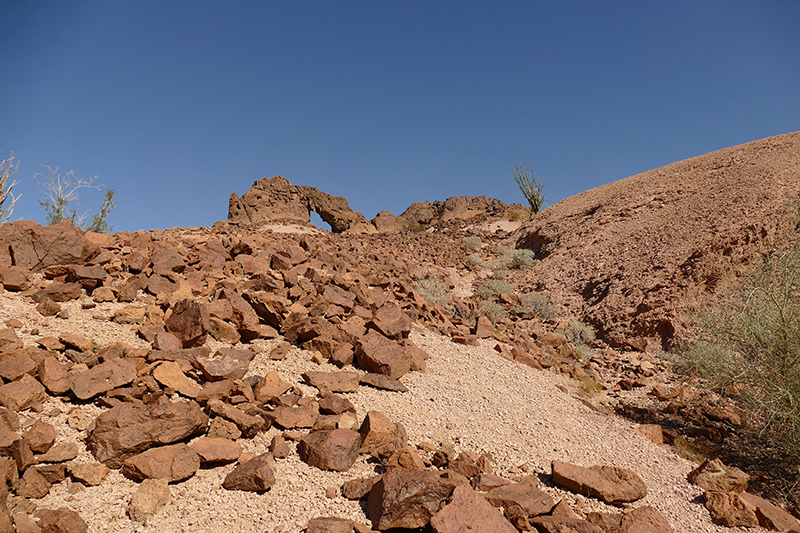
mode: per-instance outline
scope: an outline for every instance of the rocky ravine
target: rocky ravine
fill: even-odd
[[[468,251],[459,236],[447,233],[362,236],[240,233],[235,227],[82,236],[67,224],[46,228],[25,221],[0,227],[2,277],[1,344],[2,466],[9,492],[0,527],[13,531],[68,531],[353,531],[430,528],[438,533],[461,531],[465,521],[481,531],[724,531],[710,516],[729,524],[768,524],[771,516],[797,526],[793,518],[764,502],[744,504],[742,473],[717,466],[701,489],[686,479],[696,465],[636,433],[635,424],[598,412],[604,402],[587,394],[570,375],[598,383],[601,355],[580,362],[566,336],[553,332],[560,324],[514,315],[493,325],[480,316],[475,326],[419,295],[415,278],[436,275],[456,286]],[[670,391],[674,387],[659,376],[663,365],[650,359],[606,352],[623,376]],[[658,427],[639,432],[659,441]]]

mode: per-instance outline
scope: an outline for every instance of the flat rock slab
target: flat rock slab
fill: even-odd
[[[755,527],[759,525],[759,521],[754,508],[747,504],[740,494],[735,493],[713,492],[704,492],[705,505],[714,519],[727,527]]]
[[[575,493],[596,497],[610,504],[616,504],[632,502],[643,498],[647,493],[647,489],[642,479],[634,472],[630,470],[611,466],[595,466],[587,468],[558,461],[552,461],[552,478],[554,483]]]
[[[273,420],[273,423],[285,429],[308,428],[313,427],[319,417],[319,404],[316,402],[311,402],[303,406],[295,407],[282,406],[275,408],[270,414]]]
[[[174,361],[165,361],[158,366],[153,372],[153,377],[164,386],[171,388],[183,395],[190,398],[196,399],[201,392],[201,388],[199,384],[184,374],[179,363]]]
[[[137,376],[136,361],[128,359],[113,359],[97,365],[90,369],[71,377],[71,388],[76,397],[82,400],[86,400],[111,390],[131,383]]]
[[[334,372],[312,372],[304,372],[302,376],[306,383],[317,388],[321,391],[326,391],[334,393],[341,393],[354,392],[358,389],[361,377],[361,373],[344,371]]]
[[[181,481],[193,476],[200,466],[200,457],[194,450],[185,444],[178,444],[154,448],[128,458],[124,462],[120,472],[127,477],[134,480],[153,479],[165,479],[169,482]]]
[[[557,503],[546,493],[529,483],[513,483],[500,486],[490,490],[486,496],[487,501],[497,507],[501,507],[507,510],[513,507],[519,507],[524,513],[529,518],[550,513]]]
[[[717,459],[713,460],[706,459],[701,465],[688,474],[688,481],[707,491],[741,493],[746,489],[750,476],[738,468],[727,466]]]
[[[246,438],[252,438],[260,431],[268,428],[266,421],[262,417],[248,414],[234,406],[230,405],[219,400],[210,400],[207,405],[212,413],[234,423]]]
[[[13,411],[21,411],[37,404],[43,403],[48,396],[43,385],[29,374],[25,374],[18,380],[0,386],[0,405]]]
[[[197,357],[197,363],[198,367],[206,378],[211,381],[217,381],[227,379],[231,379],[235,380],[242,379],[248,371],[250,363],[255,356],[254,352],[248,349],[242,349],[224,348],[216,351],[212,357]]]
[[[171,444],[204,430],[208,423],[208,417],[197,403],[193,402],[172,403],[165,400],[158,403],[149,405],[138,405],[126,402],[116,406],[97,417],[94,428],[88,436],[87,447],[96,459],[110,468],[119,468],[126,459],[153,446]]]
[[[234,462],[239,459],[242,452],[242,446],[238,443],[229,439],[217,437],[201,437],[191,444],[191,448],[197,453],[202,464],[221,464]]]
[[[361,375],[360,384],[370,386],[378,389],[396,392],[408,392],[409,389],[401,382],[399,380],[391,378],[385,375],[374,373],[368,373]]]
[[[491,504],[485,499],[466,485],[461,485],[455,488],[449,502],[431,518],[430,524],[435,533],[458,533],[466,531],[474,533],[517,533],[516,528]]]

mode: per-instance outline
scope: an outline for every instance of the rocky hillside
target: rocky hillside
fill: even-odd
[[[728,267],[740,264],[755,253],[770,250],[788,200],[800,196],[800,131],[740,145],[679,162],[580,193],[546,209],[514,233],[512,245],[534,250],[542,260],[520,284],[529,289],[545,291],[591,323],[611,345],[643,348],[648,341],[655,350],[669,344],[675,332],[683,326],[681,310],[713,295]]]

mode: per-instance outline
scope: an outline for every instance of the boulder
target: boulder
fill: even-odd
[[[140,483],[132,496],[127,509],[127,513],[131,520],[139,522],[145,522],[161,508],[167,504],[171,498],[171,494],[168,483],[166,479],[146,479]]]
[[[23,438],[33,452],[38,453],[45,453],[52,447],[55,442],[57,434],[54,426],[38,418],[25,433]]]
[[[447,478],[446,473],[395,468],[388,471],[370,490],[365,511],[367,516],[371,520],[373,528],[382,531],[393,528],[406,528],[411,529],[425,527],[454,491],[457,483]]]
[[[99,253],[100,248],[86,238],[67,220],[51,226],[44,226],[32,221],[22,220],[0,225],[0,267],[16,266],[38,272],[52,265],[83,265]]]
[[[307,524],[305,531],[305,533],[354,533],[354,523],[352,520],[334,517],[318,517],[310,520]]]
[[[170,388],[187,397],[196,399],[201,392],[201,388],[199,384],[184,374],[179,363],[175,361],[165,361],[158,365],[153,372],[153,378],[164,386]]]
[[[760,525],[765,528],[773,530],[794,533],[800,533],[800,524],[797,519],[785,510],[758,496],[745,492],[739,495],[750,507],[754,509]]]
[[[47,287],[34,293],[31,297],[35,302],[40,303],[47,299],[56,302],[65,302],[74,300],[80,297],[82,288],[80,284],[76,283],[66,283],[54,282]]]
[[[204,436],[199,438],[191,444],[191,448],[197,453],[202,464],[222,464],[234,462],[238,460],[242,452],[242,446],[238,443],[230,439]]]
[[[503,516],[497,509],[469,487],[464,485],[459,485],[454,490],[449,502],[431,518],[430,524],[435,533],[460,533],[466,531],[477,533],[514,533],[518,531]]]
[[[34,405],[43,403],[47,397],[45,389],[40,382],[28,374],[24,374],[19,380],[0,386],[0,405],[13,411],[21,411],[29,408]]]
[[[651,506],[643,506],[629,512],[613,514],[593,512],[586,514],[587,520],[605,530],[610,530],[616,533],[673,533],[673,530],[664,516]]]
[[[249,369],[249,365],[256,353],[248,349],[220,348],[210,357],[197,357],[197,365],[205,377],[210,381],[217,381],[227,379],[237,380],[243,378]]]
[[[263,492],[269,489],[275,482],[274,460],[270,453],[265,453],[257,456],[244,463],[239,465],[230,473],[226,477],[222,485],[226,490],[238,490],[254,492]]]
[[[319,406],[317,402],[310,402],[307,404],[296,407],[281,406],[277,407],[270,413],[273,423],[285,429],[308,428],[313,427],[319,417]]]
[[[82,483],[87,486],[96,486],[101,484],[110,471],[108,467],[100,463],[92,463],[74,462],[68,465],[69,475],[76,481]]]
[[[357,460],[361,443],[361,436],[358,432],[348,429],[335,429],[331,430],[312,431],[300,440],[297,448],[301,459],[310,465],[323,470],[342,471],[347,471]]]
[[[31,285],[31,276],[29,270],[16,266],[8,266],[6,267],[0,267],[0,281],[5,289],[5,290],[17,292],[27,290]]]
[[[38,525],[41,529],[41,533],[86,533],[88,530],[88,526],[78,513],[66,507],[62,507],[57,510],[43,510]]]
[[[642,479],[634,472],[630,470],[611,466],[595,466],[587,468],[558,461],[552,461],[552,478],[554,483],[575,493],[596,497],[610,504],[628,503],[641,499],[647,494],[647,489]]]
[[[712,460],[706,459],[703,463],[688,474],[688,481],[707,491],[740,493],[746,490],[749,479],[749,475],[735,467],[729,467],[723,464],[720,460],[716,459]]]
[[[755,527],[759,525],[758,517],[756,515],[755,509],[748,505],[739,493],[726,492],[718,492],[710,491],[704,493],[705,505],[714,519],[727,527]]]
[[[496,507],[501,507],[508,511],[513,508],[516,507],[522,510],[525,517],[530,518],[550,513],[557,503],[546,493],[539,489],[531,483],[526,482],[524,483],[518,483],[504,484],[494,488],[489,491],[486,496],[487,501]]]
[[[412,358],[401,345],[389,339],[377,331],[371,330],[362,338],[357,341],[355,356],[359,367],[370,372],[382,374],[394,379],[399,378],[410,370],[412,365]]]
[[[189,299],[185,299],[177,302],[173,308],[172,313],[166,321],[166,329],[177,336],[181,341],[184,348],[201,346],[205,343],[210,326],[209,321],[209,315],[204,305]]]
[[[171,482],[181,481],[193,476],[200,466],[200,457],[194,450],[185,444],[179,443],[150,449],[125,459],[120,470],[122,474],[133,480],[152,479],[165,479]]]
[[[291,384],[285,381],[274,371],[269,371],[258,383],[254,388],[255,399],[259,402],[266,403],[282,395],[292,388]]]
[[[6,380],[10,381],[14,381],[26,374],[34,374],[36,367],[36,363],[26,354],[24,350],[13,350],[3,353],[0,357],[0,376]]]
[[[386,415],[378,411],[369,411],[359,429],[362,439],[360,453],[369,454],[377,452],[387,453],[406,445],[407,435],[404,428],[390,421]]]
[[[311,371],[301,374],[306,383],[318,389],[322,392],[333,393],[342,393],[355,392],[358,388],[360,382],[361,374],[356,372],[349,372],[345,371],[335,372],[316,372]]]
[[[210,412],[235,424],[245,438],[252,438],[261,430],[269,429],[265,419],[260,416],[251,415],[236,407],[218,400],[209,400],[208,405]]]
[[[66,369],[55,357],[49,355],[44,357],[38,366],[38,375],[41,382],[52,395],[61,395],[70,390],[71,386],[69,375]]]
[[[389,301],[376,310],[367,326],[376,330],[388,338],[399,340],[408,336],[410,332],[412,321],[408,316],[396,302]]]
[[[196,402],[188,402],[172,403],[164,399],[156,403],[147,405],[140,405],[127,402],[117,405],[98,416],[87,440],[87,447],[97,460],[112,468],[118,468],[123,465],[124,460],[153,446],[171,444],[204,430],[208,423],[208,417]]]
[[[111,390],[131,383],[137,376],[136,368],[137,364],[135,360],[131,359],[118,358],[109,360],[103,363],[96,365],[90,369],[71,376],[71,388],[76,397],[82,400],[86,400]]]

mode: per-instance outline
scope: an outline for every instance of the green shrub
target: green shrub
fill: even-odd
[[[425,227],[421,224],[415,222],[411,222],[408,224],[408,228],[411,232],[416,233],[420,233],[425,231]]]
[[[442,282],[433,278],[425,278],[418,281],[415,285],[416,292],[434,304],[439,303],[444,306],[448,304],[452,300],[453,296],[448,286]]]
[[[507,215],[508,220],[512,222],[515,222],[520,220],[521,216],[519,212],[515,211],[509,211]]]
[[[507,263],[507,268],[517,270],[521,270],[529,268],[533,266],[539,262],[534,251],[527,249],[518,249],[514,250],[510,250],[503,255]]]
[[[490,320],[494,324],[508,316],[507,310],[501,304],[491,301],[485,301],[481,303],[479,312]]]
[[[594,330],[589,326],[582,322],[575,320],[570,320],[566,334],[570,341],[576,344],[581,344],[586,345],[595,340],[596,336]]]
[[[111,227],[106,222],[107,217],[116,206],[116,202],[113,201],[114,191],[110,189],[106,190],[99,214],[92,216],[91,223],[87,226],[83,223],[88,213],[79,215],[77,211],[69,208],[70,202],[78,201],[80,189],[99,189],[103,186],[93,184],[98,177],[88,178],[79,177],[71,170],[63,174],[59,172],[59,167],[44,166],[48,169],[49,175],[38,173],[33,176],[39,183],[41,190],[48,198],[39,202],[46,212],[46,220],[49,225],[53,225],[64,220],[69,220],[77,227],[83,230],[90,230],[98,233],[111,231]]]
[[[463,244],[469,248],[476,251],[481,249],[483,243],[479,237],[473,236],[463,237]]]
[[[694,317],[700,331],[698,339],[691,343],[684,343],[680,350],[680,366],[683,370],[707,379],[722,392],[739,399],[752,420],[760,423],[764,430],[770,430],[787,452],[800,459],[800,241],[795,240],[789,247],[759,262],[753,273],[741,281],[715,305],[700,310]]]
[[[502,294],[513,293],[514,291],[512,286],[506,281],[494,279],[489,279],[481,282],[475,289],[475,295],[481,300],[493,298]]]
[[[532,292],[520,296],[521,304],[517,309],[517,313],[523,315],[528,314],[532,314],[542,319],[551,319],[557,317],[562,313],[562,309],[558,306],[554,304],[544,295],[540,293]]]
[[[480,266],[483,262],[483,258],[478,254],[471,254],[466,258],[466,262],[468,266],[473,267]]]

